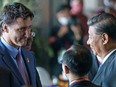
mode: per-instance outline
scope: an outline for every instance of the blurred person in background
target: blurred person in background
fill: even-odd
[[[73,44],[79,44],[83,45],[83,36],[82,27],[79,20],[76,19],[72,17],[71,18],[69,22],[70,28],[74,35]]]
[[[78,20],[80,23],[82,27],[82,35],[83,45],[87,46],[86,42],[88,38],[88,31],[87,20],[87,16],[84,14],[83,9],[84,6],[82,5],[84,5],[83,0],[70,0],[71,11],[70,12],[72,17]]]
[[[27,42],[23,47],[28,50],[31,51],[32,49],[33,38],[35,37],[35,32],[32,32],[31,30],[29,38],[28,37]]]
[[[0,67],[8,69],[12,75],[12,79],[13,80],[7,79],[8,81],[10,80],[10,85],[12,85],[11,87],[31,86],[33,87],[41,87],[41,84],[38,79],[37,76],[36,72],[35,59],[31,52],[21,47],[27,44],[27,40],[30,36],[32,23],[32,20],[34,16],[32,12],[26,7],[23,4],[15,2],[16,3],[5,5],[4,8],[1,13],[0,18],[0,29],[2,29],[2,34],[0,40],[0,49],[1,47],[0,54]],[[38,85],[37,81],[38,82],[39,82],[39,86]],[[5,87],[3,86],[1,85],[1,87]],[[2,81],[4,81],[3,79]]]
[[[93,55],[95,55],[97,59],[94,58],[92,68],[90,71],[90,75],[88,76],[92,76],[89,78],[93,78],[91,80],[94,84],[99,85],[103,87],[115,87],[116,85],[116,72],[115,74],[116,70],[116,34],[115,36],[116,32],[116,17],[111,14],[107,13],[101,13],[89,19],[88,22],[89,29],[88,31],[89,35],[89,39],[87,40],[87,44],[91,46],[90,47],[92,51]]]
[[[105,10],[105,12],[109,12],[110,13],[116,17],[116,0],[104,0]]]
[[[68,49],[73,43],[73,35],[74,37],[73,33],[69,27],[70,13],[70,6],[66,4],[62,4],[57,10],[56,16],[57,20],[57,24],[53,26],[54,27],[50,30],[49,43],[49,44],[53,52],[53,57],[52,57],[50,62],[50,66],[52,70],[51,71],[53,76],[58,77],[62,70],[61,71],[61,66],[58,62],[58,57],[60,52],[62,52],[62,50]]]
[[[52,62],[50,63],[51,65],[52,68],[53,66],[53,76],[57,77],[58,78],[60,73],[61,74],[62,74],[61,65],[59,63],[60,57],[62,56],[62,52],[68,49],[71,45],[75,43],[76,44],[83,44],[82,37],[83,39],[82,32],[82,27],[80,22],[77,18],[76,20],[75,17],[71,16],[70,11],[71,10],[70,6],[66,4],[62,4],[58,9],[56,15],[58,23],[51,29],[49,40],[50,47],[52,48],[54,56],[51,59]]]
[[[88,78],[88,73],[91,68],[92,64],[92,59],[90,51],[85,47],[81,45],[72,45],[70,48],[65,51],[63,55],[61,60],[62,66],[63,71],[67,77],[69,81],[69,86],[67,87],[100,87],[90,82]]]

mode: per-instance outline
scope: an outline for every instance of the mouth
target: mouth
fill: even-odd
[[[20,38],[21,43],[23,43],[23,44],[27,43],[27,38],[22,38],[21,40]]]
[[[24,41],[27,41],[27,38],[20,38]]]

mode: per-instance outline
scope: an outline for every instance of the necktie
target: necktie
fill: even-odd
[[[18,50],[17,58],[15,59],[17,59],[17,63],[19,71],[26,85],[27,83],[28,85],[28,81],[26,73],[24,67],[22,66],[21,59],[20,51]]]

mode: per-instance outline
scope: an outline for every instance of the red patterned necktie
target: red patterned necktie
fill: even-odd
[[[16,58],[19,71],[26,85],[27,83],[28,85],[28,81],[26,73],[24,67],[22,65],[20,55],[21,57],[20,52],[18,49],[18,53]]]

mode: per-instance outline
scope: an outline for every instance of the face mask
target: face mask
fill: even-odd
[[[68,23],[68,19],[65,17],[62,17],[58,18],[59,23],[62,25],[67,25]]]

